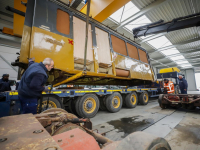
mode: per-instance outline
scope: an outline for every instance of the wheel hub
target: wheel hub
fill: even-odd
[[[135,100],[134,96],[133,98],[132,96],[132,102],[136,101]]]
[[[90,109],[92,108],[92,103],[90,102],[87,103],[87,108]]]
[[[116,105],[118,104],[118,100],[116,98],[114,101],[115,106]]]
[[[145,102],[147,99],[146,95],[145,94],[144,96]]]

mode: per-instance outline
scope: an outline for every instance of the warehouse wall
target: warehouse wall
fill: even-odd
[[[196,85],[195,74],[194,69],[188,69],[184,70],[181,70],[181,71],[185,76],[186,79],[188,83],[188,91],[196,91],[197,89]]]
[[[15,47],[5,46],[7,45],[0,44],[0,77],[1,79],[2,75],[6,73],[10,75],[10,79],[13,80],[17,80],[17,75],[18,67],[14,67],[15,69],[15,70],[9,65],[10,63],[15,61],[18,55],[15,54],[20,51],[20,49]]]

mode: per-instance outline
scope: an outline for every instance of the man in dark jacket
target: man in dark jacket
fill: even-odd
[[[181,76],[183,75],[179,75],[179,87],[181,91],[181,94],[187,94],[187,90],[188,86],[187,81]]]
[[[24,114],[29,113],[36,114],[37,112],[37,103],[39,97],[40,99],[42,92],[43,91],[48,91],[48,87],[44,87],[44,85],[46,82],[48,78],[47,74],[46,72],[51,70],[53,68],[54,64],[53,60],[49,58],[45,58],[43,62],[38,63],[34,63],[30,65],[23,75],[19,84],[18,88],[18,92],[19,98],[21,102],[22,108],[22,113]]]
[[[9,74],[3,74],[2,79],[0,79],[0,92],[9,91],[11,90],[10,85],[9,78]]]

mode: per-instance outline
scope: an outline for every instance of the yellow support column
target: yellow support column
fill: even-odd
[[[90,16],[96,20],[100,22],[104,21],[107,18],[112,14],[123,6],[131,0],[91,0],[90,12]],[[85,4],[81,10],[80,10],[81,12],[86,14],[87,7],[87,3],[86,6]]]

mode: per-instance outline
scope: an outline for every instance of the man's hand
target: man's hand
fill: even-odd
[[[185,89],[184,89],[185,91],[187,90]]]

